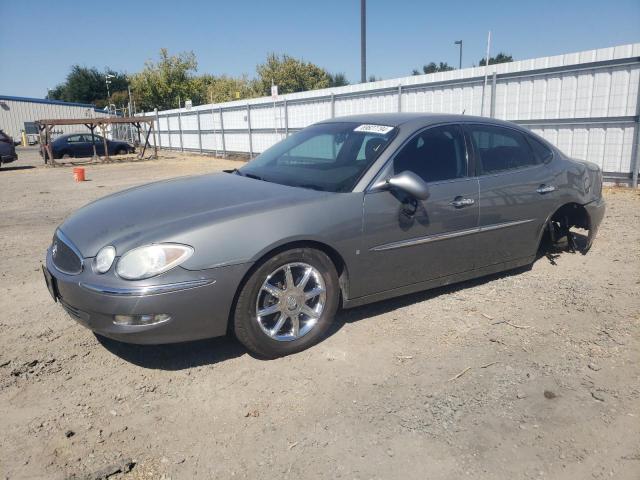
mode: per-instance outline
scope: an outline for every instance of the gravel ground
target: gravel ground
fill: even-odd
[[[0,248],[3,254],[0,282],[0,479],[33,478],[220,478],[417,479],[640,478],[640,194],[629,190],[607,189],[608,211],[594,246],[587,255],[565,253],[539,259],[529,268],[341,312],[331,337],[306,352],[273,361],[256,360],[232,339],[223,338],[171,346],[133,346],[100,340],[70,319],[49,297],[39,268],[55,228],[71,211],[103,195],[152,180],[231,168],[239,163],[207,157],[163,153],[160,160],[87,166],[88,183],[73,183],[71,168],[43,168],[33,149],[22,149],[18,163],[0,171]]]

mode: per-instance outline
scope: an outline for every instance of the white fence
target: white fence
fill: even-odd
[[[640,149],[639,140],[640,123],[640,43],[488,66],[485,89],[485,66],[284,95],[274,101],[269,97],[156,112],[157,146],[164,148],[222,154],[239,153],[253,155],[263,151],[290,133],[322,120],[352,114],[391,112],[461,113],[488,116],[511,121],[527,127],[549,140],[570,156],[589,160],[599,165],[608,179],[637,184]]]

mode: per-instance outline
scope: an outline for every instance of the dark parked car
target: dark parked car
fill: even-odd
[[[94,153],[93,147],[95,142],[96,154],[101,156],[105,154],[104,140],[102,136],[96,135],[92,138],[90,133],[86,134],[73,134],[60,136],[51,142],[51,145],[54,159],[77,157],[92,157]],[[125,141],[106,140],[108,150],[110,155],[119,155],[135,152],[135,147]],[[41,147],[40,153],[44,158],[48,158],[45,149]]]
[[[18,157],[15,149],[15,145],[12,137],[8,136],[4,131],[0,130],[0,167],[6,163],[10,163],[18,159]]]
[[[232,331],[246,347],[260,356],[273,357],[299,351],[319,341],[325,335],[339,307],[351,307],[532,264],[543,242],[588,250],[604,214],[601,171],[595,164],[570,159],[542,138],[514,124],[484,118],[454,115],[386,114],[337,118],[316,124],[286,138],[238,170],[153,183],[108,196],[73,213],[56,231],[43,269],[50,292],[74,319],[101,335],[132,343],[166,343],[218,336]],[[570,228],[588,229],[588,236],[576,236]]]

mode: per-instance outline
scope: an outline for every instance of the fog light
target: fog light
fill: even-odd
[[[142,314],[140,315],[115,315],[113,322],[116,325],[130,325],[134,326],[153,325],[165,322],[170,320],[172,318],[167,314]]]

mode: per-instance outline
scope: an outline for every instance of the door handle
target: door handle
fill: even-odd
[[[467,206],[471,206],[475,204],[475,200],[470,198],[456,197],[453,201],[448,204],[456,208],[462,208]]]
[[[536,190],[536,192],[540,194],[544,194],[552,192],[556,190],[556,187],[552,185],[548,185],[542,184]]]

